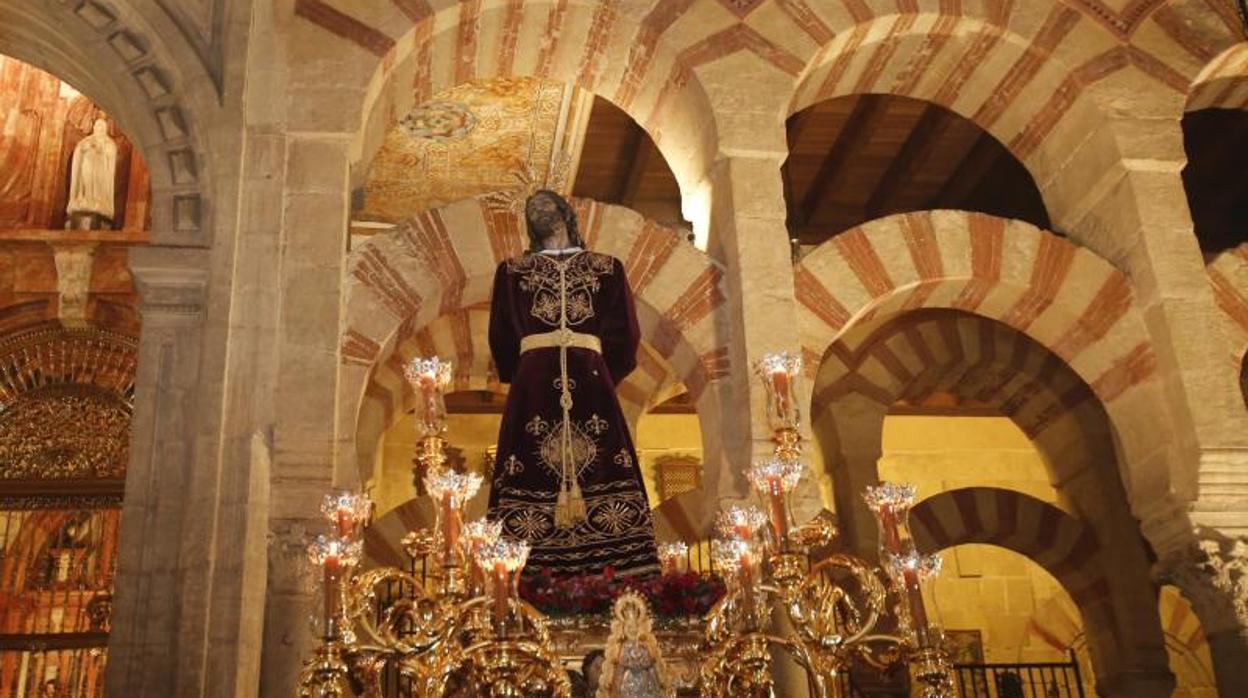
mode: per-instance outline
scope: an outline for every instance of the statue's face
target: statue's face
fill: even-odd
[[[537,194],[529,199],[526,205],[526,217],[536,233],[543,238],[554,233],[565,224],[557,202],[547,194]]]
[[[108,127],[107,122],[103,119],[97,119],[93,125],[93,134],[98,135],[106,135]]]

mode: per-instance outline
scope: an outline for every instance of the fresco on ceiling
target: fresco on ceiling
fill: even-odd
[[[537,178],[546,178],[557,133],[566,86],[533,78],[507,78],[465,84],[446,91],[414,110],[393,127],[371,165],[366,183],[363,209],[352,216],[358,220],[395,222],[420,212],[486,192],[516,187],[518,172],[529,171]]]

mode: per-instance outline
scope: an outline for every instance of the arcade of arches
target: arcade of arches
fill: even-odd
[[[406,360],[433,353],[455,361],[450,440],[467,469],[488,467],[506,386],[499,383],[485,342],[493,268],[525,244],[517,201],[538,185],[570,195],[589,246],[624,261],[643,333],[637,369],[617,390],[635,435],[660,538],[704,542],[719,503],[748,497],[744,468],[772,449],[762,399],[749,367],[768,351],[797,351],[805,359],[803,425],[811,468],[793,498],[799,519],[830,511],[844,549],[871,555],[877,533],[857,493],[883,478],[916,482],[915,538],[947,562],[928,597],[968,662],[1078,662],[1086,696],[1248,696],[1248,176],[1248,17],[1230,0],[0,0],[0,696],[289,696],[313,638],[305,620],[314,601],[301,564],[322,494],[334,486],[366,489],[379,505],[367,548],[371,562],[388,563],[405,528],[430,515],[410,491],[413,395],[401,375]],[[111,214],[71,214],[87,141],[111,143]]]

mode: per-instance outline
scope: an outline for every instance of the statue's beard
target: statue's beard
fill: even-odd
[[[543,246],[558,241],[566,230],[562,217],[556,212],[537,212],[529,217],[528,221],[533,237],[542,242]]]

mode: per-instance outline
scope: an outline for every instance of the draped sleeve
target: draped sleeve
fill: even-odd
[[[520,351],[520,330],[516,322],[509,275],[506,262],[501,262],[496,271],[491,300],[491,309],[488,334],[491,352],[499,380],[504,383],[510,383],[517,367]]]
[[[617,259],[613,259],[613,273],[611,277],[614,287],[608,295],[608,301],[604,310],[601,331],[604,359],[614,384],[618,385],[636,368],[636,354],[640,340],[640,330],[636,314],[634,299],[622,263]]]

